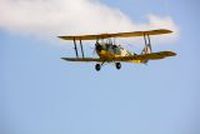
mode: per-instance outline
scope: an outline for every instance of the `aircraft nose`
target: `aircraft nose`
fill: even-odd
[[[100,44],[96,43],[95,45],[96,47],[96,51],[100,52],[102,50],[102,46]]]

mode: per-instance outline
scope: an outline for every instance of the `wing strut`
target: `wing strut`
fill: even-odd
[[[78,46],[77,45],[75,37],[73,40],[74,44],[74,48],[75,52],[77,58],[79,58]],[[82,58],[86,57],[84,55],[83,45],[82,44],[82,40],[80,40],[80,44],[82,57]]]
[[[74,45],[74,47],[77,59],[79,56],[77,46],[75,38],[73,39]]]
[[[82,56],[83,59],[84,57],[84,52],[82,42],[82,40],[80,40],[80,44]]]
[[[151,53],[152,51],[151,42],[150,37],[151,36],[147,35],[148,41],[148,46],[150,50]]]
[[[145,54],[152,53],[151,41],[150,38],[149,34],[145,34],[143,35],[144,39],[145,46],[141,53],[141,54]]]

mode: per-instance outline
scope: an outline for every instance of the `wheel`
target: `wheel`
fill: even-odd
[[[101,67],[101,65],[100,64],[96,64],[95,67],[96,71],[100,71]]]
[[[116,67],[118,70],[121,69],[121,63],[116,63]]]

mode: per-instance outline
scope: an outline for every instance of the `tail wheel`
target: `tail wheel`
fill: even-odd
[[[100,64],[96,64],[95,67],[96,71],[100,71],[101,67],[101,65]]]
[[[118,70],[121,69],[121,63],[116,63],[116,67]]]

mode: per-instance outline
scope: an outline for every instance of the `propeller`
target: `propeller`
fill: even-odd
[[[92,48],[92,56],[95,57],[97,55],[96,50],[96,46],[97,48],[99,43],[98,40],[96,40],[95,47],[90,47],[91,50]]]
[[[93,47],[92,55],[93,57],[96,56],[96,51]]]

